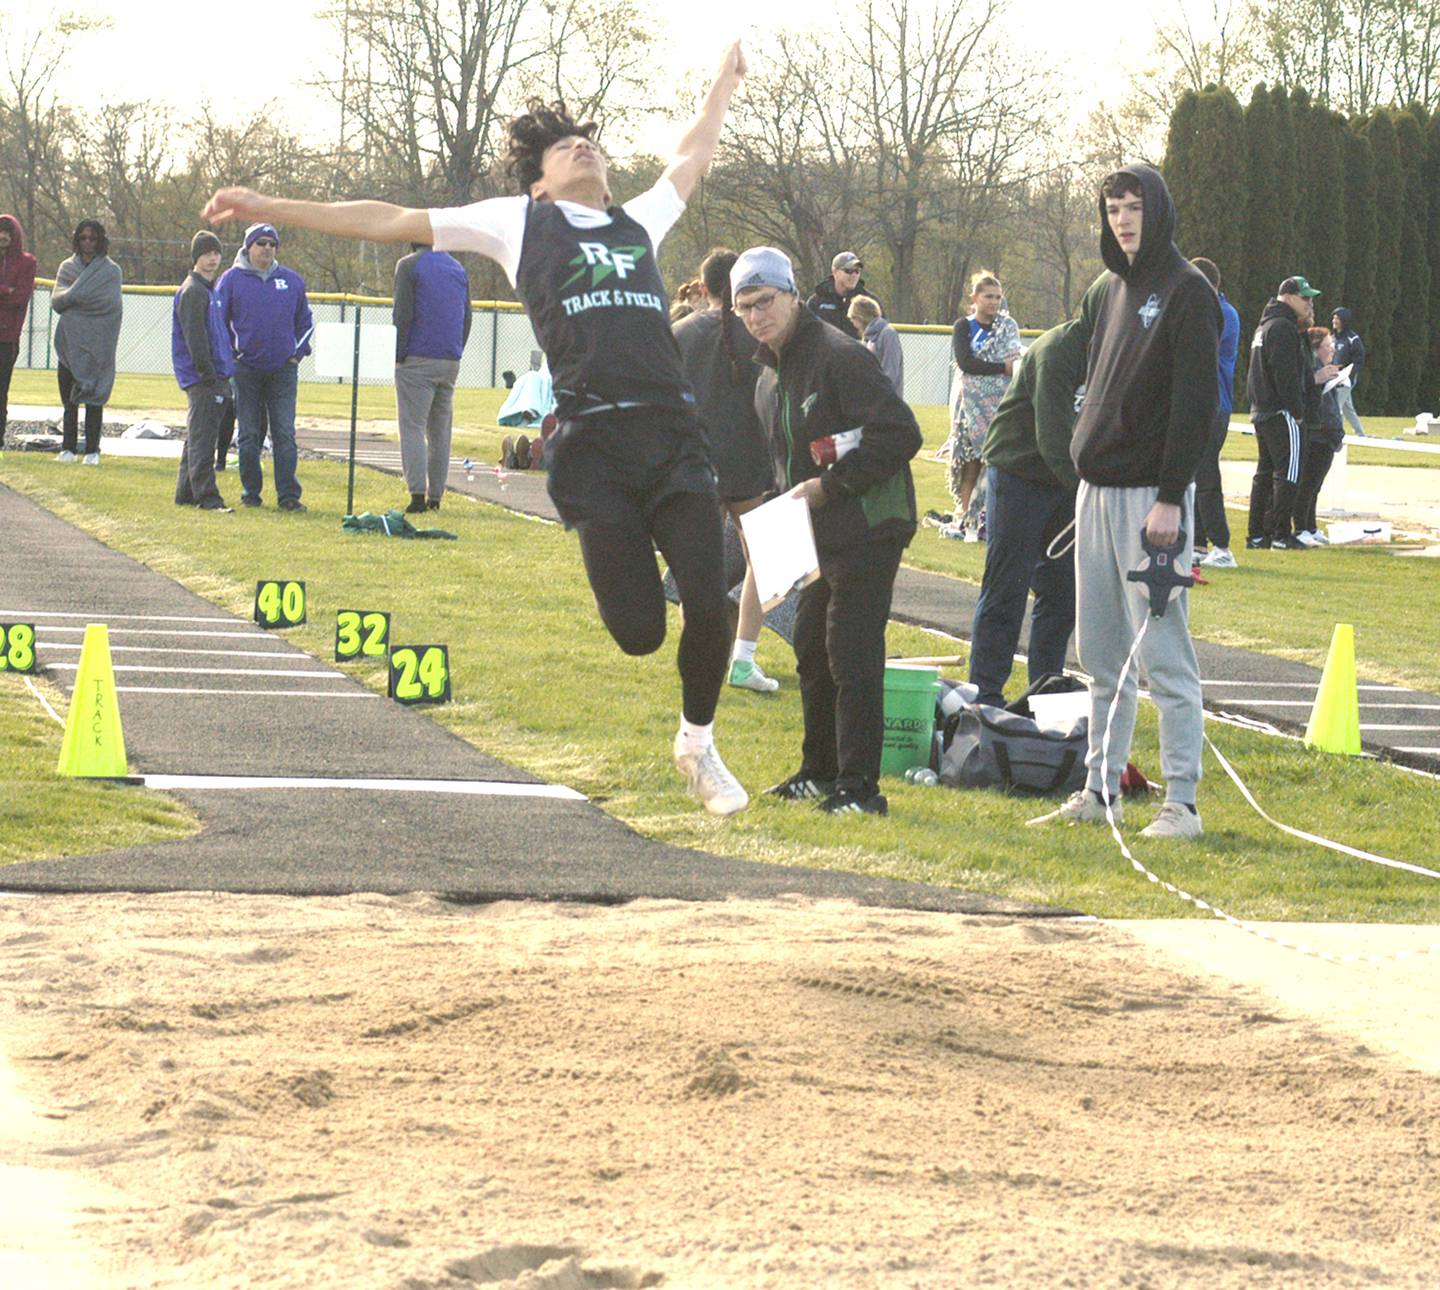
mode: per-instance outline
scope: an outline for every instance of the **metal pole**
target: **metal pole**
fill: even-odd
[[[498,322],[499,314],[498,305],[492,302],[491,313],[492,333],[491,356],[491,374],[490,387],[495,388],[499,385],[497,372],[498,360]]]
[[[358,395],[358,383],[360,359],[361,333],[361,309],[357,304],[355,311],[352,372],[352,399],[350,433],[347,497],[346,515],[354,515],[353,503],[357,437]]]

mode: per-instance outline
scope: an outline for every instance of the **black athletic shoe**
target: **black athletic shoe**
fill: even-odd
[[[414,514],[423,513],[426,509],[426,499],[424,493],[412,493],[410,497],[410,503],[405,509],[405,514]]]
[[[198,504],[198,508],[202,510],[223,513],[233,513],[233,508],[229,507],[222,499],[216,498]]]
[[[1274,550],[1308,550],[1308,546],[1292,536],[1285,536],[1272,539],[1269,544],[1270,548]]]
[[[834,780],[815,779],[802,769],[780,783],[766,790],[766,795],[775,796],[786,801],[819,800],[833,795],[835,788]]]
[[[436,498],[427,498],[426,503],[426,509],[434,511],[440,509],[441,505],[440,499]]]
[[[278,504],[280,510],[295,513],[302,513],[308,510],[304,503],[296,499],[283,501]]]
[[[1246,540],[1246,549],[1269,549],[1272,545],[1270,537],[1265,536],[1249,537]]]
[[[241,505],[248,508],[258,508],[262,506],[262,500],[258,495],[242,494],[241,501]]]
[[[819,803],[817,810],[830,815],[859,813],[888,816],[888,802],[885,796],[878,792],[868,797],[863,797],[851,791],[842,789],[835,792]]]

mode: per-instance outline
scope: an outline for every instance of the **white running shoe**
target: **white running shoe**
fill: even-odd
[[[727,816],[744,809],[749,803],[748,794],[725,765],[713,742],[699,752],[687,752],[677,738],[674,748],[674,761],[677,769],[686,777],[688,791],[701,802],[710,813],[719,816]]]
[[[82,464],[90,466],[98,466],[100,463],[100,454],[96,452],[86,454],[83,458]]]
[[[775,693],[781,686],[777,680],[766,675],[754,661],[733,660],[729,674],[728,685],[761,693]]]
[[[1034,826],[1055,822],[1068,824],[1087,823],[1108,823],[1104,802],[1096,793],[1087,788],[1082,788],[1072,793],[1058,809],[1027,821],[1027,825]],[[1124,809],[1121,800],[1112,798],[1112,807],[1116,825],[1123,823]]]
[[[1322,545],[1314,531],[1300,531],[1295,534],[1296,539],[1301,543],[1308,548],[1314,548]]]
[[[1195,810],[1179,802],[1167,801],[1162,806],[1152,822],[1141,831],[1141,836],[1154,839],[1194,839],[1203,833],[1201,819]]]
[[[56,454],[55,461],[62,462],[73,463],[80,459],[78,454],[68,450],[64,450]]]
[[[1229,569],[1239,567],[1237,561],[1229,548],[1221,547],[1214,547],[1197,562],[1203,567],[1225,569]]]

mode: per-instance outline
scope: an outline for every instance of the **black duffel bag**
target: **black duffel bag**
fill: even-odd
[[[1023,793],[1067,795],[1085,784],[1088,718],[1081,717],[1067,733],[1041,730],[1032,718],[989,705],[968,704],[948,718],[942,732],[938,771],[941,784],[964,788],[992,787]]]

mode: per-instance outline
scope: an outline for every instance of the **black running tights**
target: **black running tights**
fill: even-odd
[[[678,651],[684,717],[693,724],[711,723],[729,664],[731,633],[723,566],[722,518],[715,495],[689,492],[672,494],[658,505],[648,525],[639,514],[613,523],[584,522],[576,526],[589,581],[603,622],[624,653],[641,656],[656,651],[665,639],[667,606],[653,549],[657,546],[675,577],[684,618]]]

